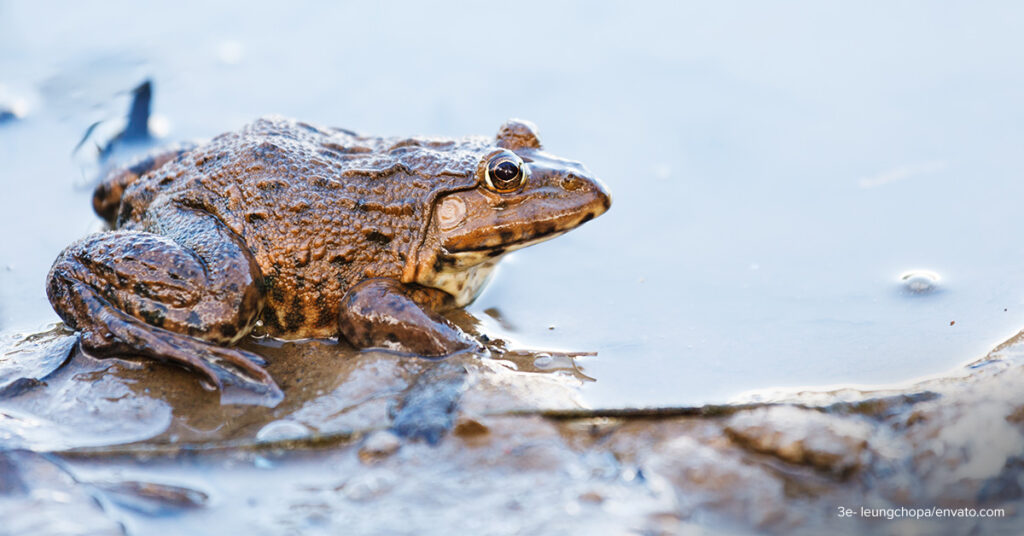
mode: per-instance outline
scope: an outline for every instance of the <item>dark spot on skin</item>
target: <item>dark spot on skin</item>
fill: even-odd
[[[236,335],[238,331],[235,325],[227,324],[222,326],[221,326],[219,330],[224,337],[228,339],[232,339]]]
[[[334,131],[342,133],[354,137],[359,135],[354,131],[348,129],[337,127],[331,127]]]
[[[279,322],[278,317],[273,311],[268,309],[265,314],[261,315],[264,325],[267,329],[273,332],[281,332],[281,326]]]
[[[265,180],[261,180],[255,183],[255,185],[258,189],[266,191],[273,191],[285,188],[287,185],[286,183],[280,180],[274,179],[269,179]]]
[[[147,324],[157,327],[163,327],[165,320],[165,316],[163,312],[159,310],[142,310],[137,313]]]
[[[131,218],[134,211],[134,205],[131,203],[123,203],[120,210],[119,221],[122,222],[126,221]]]
[[[554,231],[555,227],[554,223],[550,222],[546,222],[538,225],[538,236],[545,236],[550,234]]]
[[[349,264],[351,261],[343,255],[339,254],[331,257],[328,261],[330,263],[337,266],[343,266]]]
[[[197,328],[202,326],[202,321],[199,315],[195,311],[191,311],[187,317],[186,321],[189,325]]]
[[[367,212],[368,208],[365,203],[364,200],[360,199],[361,200],[357,200],[354,206],[354,209],[359,212]]]
[[[265,215],[257,213],[248,213],[246,216],[246,221],[251,224],[262,221],[266,219]]]
[[[306,319],[304,313],[293,307],[285,316],[285,320],[286,328],[290,331],[296,331],[304,324]]]
[[[594,216],[593,212],[588,212],[581,221],[580,224],[581,225],[593,219],[595,217]]]
[[[366,234],[366,240],[382,245],[386,245],[391,242],[392,238],[377,231],[372,231]]]
[[[312,179],[313,186],[322,189],[335,190],[341,188],[341,183],[322,177],[316,177]]]
[[[322,156],[337,160],[341,160],[344,158],[342,153],[328,148],[322,148],[317,152]]]
[[[133,292],[137,295],[147,299],[152,297],[150,290],[146,285],[140,282],[138,282],[133,285]]]
[[[509,243],[513,241],[514,237],[514,233],[510,231],[499,231],[499,237],[503,243]]]
[[[422,143],[418,140],[410,138],[405,140],[400,141],[392,145],[388,150],[390,152],[402,152],[398,149],[408,148],[406,147],[412,148],[421,147]]]
[[[385,340],[391,343],[396,343],[398,342],[398,338],[395,333],[391,332],[390,332],[385,335]]]
[[[505,253],[505,249],[503,248],[499,248],[492,250],[487,253],[487,256],[493,258],[493,257],[497,257]]]
[[[329,307],[322,307],[319,311],[316,323],[318,327],[323,327],[328,326],[335,322],[335,316],[332,312]]]

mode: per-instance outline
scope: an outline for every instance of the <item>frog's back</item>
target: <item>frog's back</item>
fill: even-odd
[[[261,119],[237,132],[224,134],[143,176],[124,193],[118,219],[120,227],[151,228],[146,208],[171,200],[212,213],[245,241],[260,265],[267,289],[263,321],[269,333],[284,337],[326,337],[335,335],[339,302],[347,289],[362,279],[377,277],[400,279],[422,241],[435,198],[442,193],[473,186],[478,161],[490,144],[483,138],[452,140],[415,138],[399,139],[361,136],[341,129],[327,129],[282,118]]]

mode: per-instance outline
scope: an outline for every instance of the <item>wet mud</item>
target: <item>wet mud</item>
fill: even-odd
[[[1024,447],[1024,334],[1018,335],[963,369],[897,389],[753,393],[733,404],[697,407],[590,409],[578,394],[589,378],[573,357],[507,349],[505,341],[490,341],[490,356],[465,355],[438,362],[352,349],[332,341],[284,342],[254,338],[244,346],[265,356],[286,397],[275,407],[221,404],[220,396],[185,370],[149,362],[91,358],[77,350],[75,334],[57,326],[48,332],[5,340],[0,364],[8,379],[0,400],[0,507],[9,521],[0,533],[146,534],[195,529],[202,533],[317,534],[352,533],[443,534],[458,532],[497,534],[631,533],[664,534],[697,531],[737,533],[1012,533],[1022,523]],[[922,507],[1003,509],[1003,517],[942,519],[840,518],[839,509]],[[473,317],[463,314],[454,319],[467,329],[475,329]]]

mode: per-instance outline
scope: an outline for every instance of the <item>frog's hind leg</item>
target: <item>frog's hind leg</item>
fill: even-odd
[[[112,169],[104,177],[94,190],[93,199],[94,212],[114,227],[124,191],[140,177],[148,172],[158,168],[193,149],[197,145],[190,143],[186,143],[150,154],[128,165]]]
[[[262,358],[244,350],[219,346],[235,342],[250,331],[262,308],[261,276],[257,263],[238,237],[208,214],[180,207],[164,207],[160,234],[138,231],[117,231],[92,235],[70,245],[58,258],[48,276],[47,293],[54,308],[69,327],[81,331],[81,347],[95,357],[142,356],[181,365],[200,372],[219,388],[232,387],[233,402],[277,403],[281,393],[270,376],[261,366]],[[236,387],[243,390],[239,398]]]

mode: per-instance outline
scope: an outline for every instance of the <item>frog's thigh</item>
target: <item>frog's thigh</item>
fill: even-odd
[[[247,333],[255,321],[262,305],[259,270],[251,255],[234,236],[211,216],[186,209],[171,207],[158,219],[166,225],[175,226],[180,237],[169,237],[141,231],[121,231],[91,235],[69,246],[56,260],[48,277],[47,290],[51,303],[67,325],[82,332],[82,346],[95,356],[140,355],[177,363],[201,371],[218,385],[227,378],[272,385],[272,380],[258,364],[260,357],[237,349],[222,348],[210,343],[231,343]]]
[[[416,301],[417,291],[397,281],[389,279],[368,279],[351,288],[342,300],[339,319],[339,328],[344,337],[355,346],[361,348],[379,347],[431,357],[442,356],[462,350],[480,346],[475,341],[431,308],[422,306]]]
[[[150,233],[134,231],[117,231],[89,236],[69,246],[59,257],[52,268],[48,284],[50,299],[69,327],[85,331],[101,316],[94,302],[84,309],[78,309],[82,296],[67,293],[68,284],[72,282],[89,287],[104,303],[152,326],[219,343],[230,343],[243,330],[245,322],[236,306],[233,311],[229,300],[225,303],[216,300],[217,289],[211,281],[200,259],[168,238]],[[103,346],[100,340],[91,346]]]

